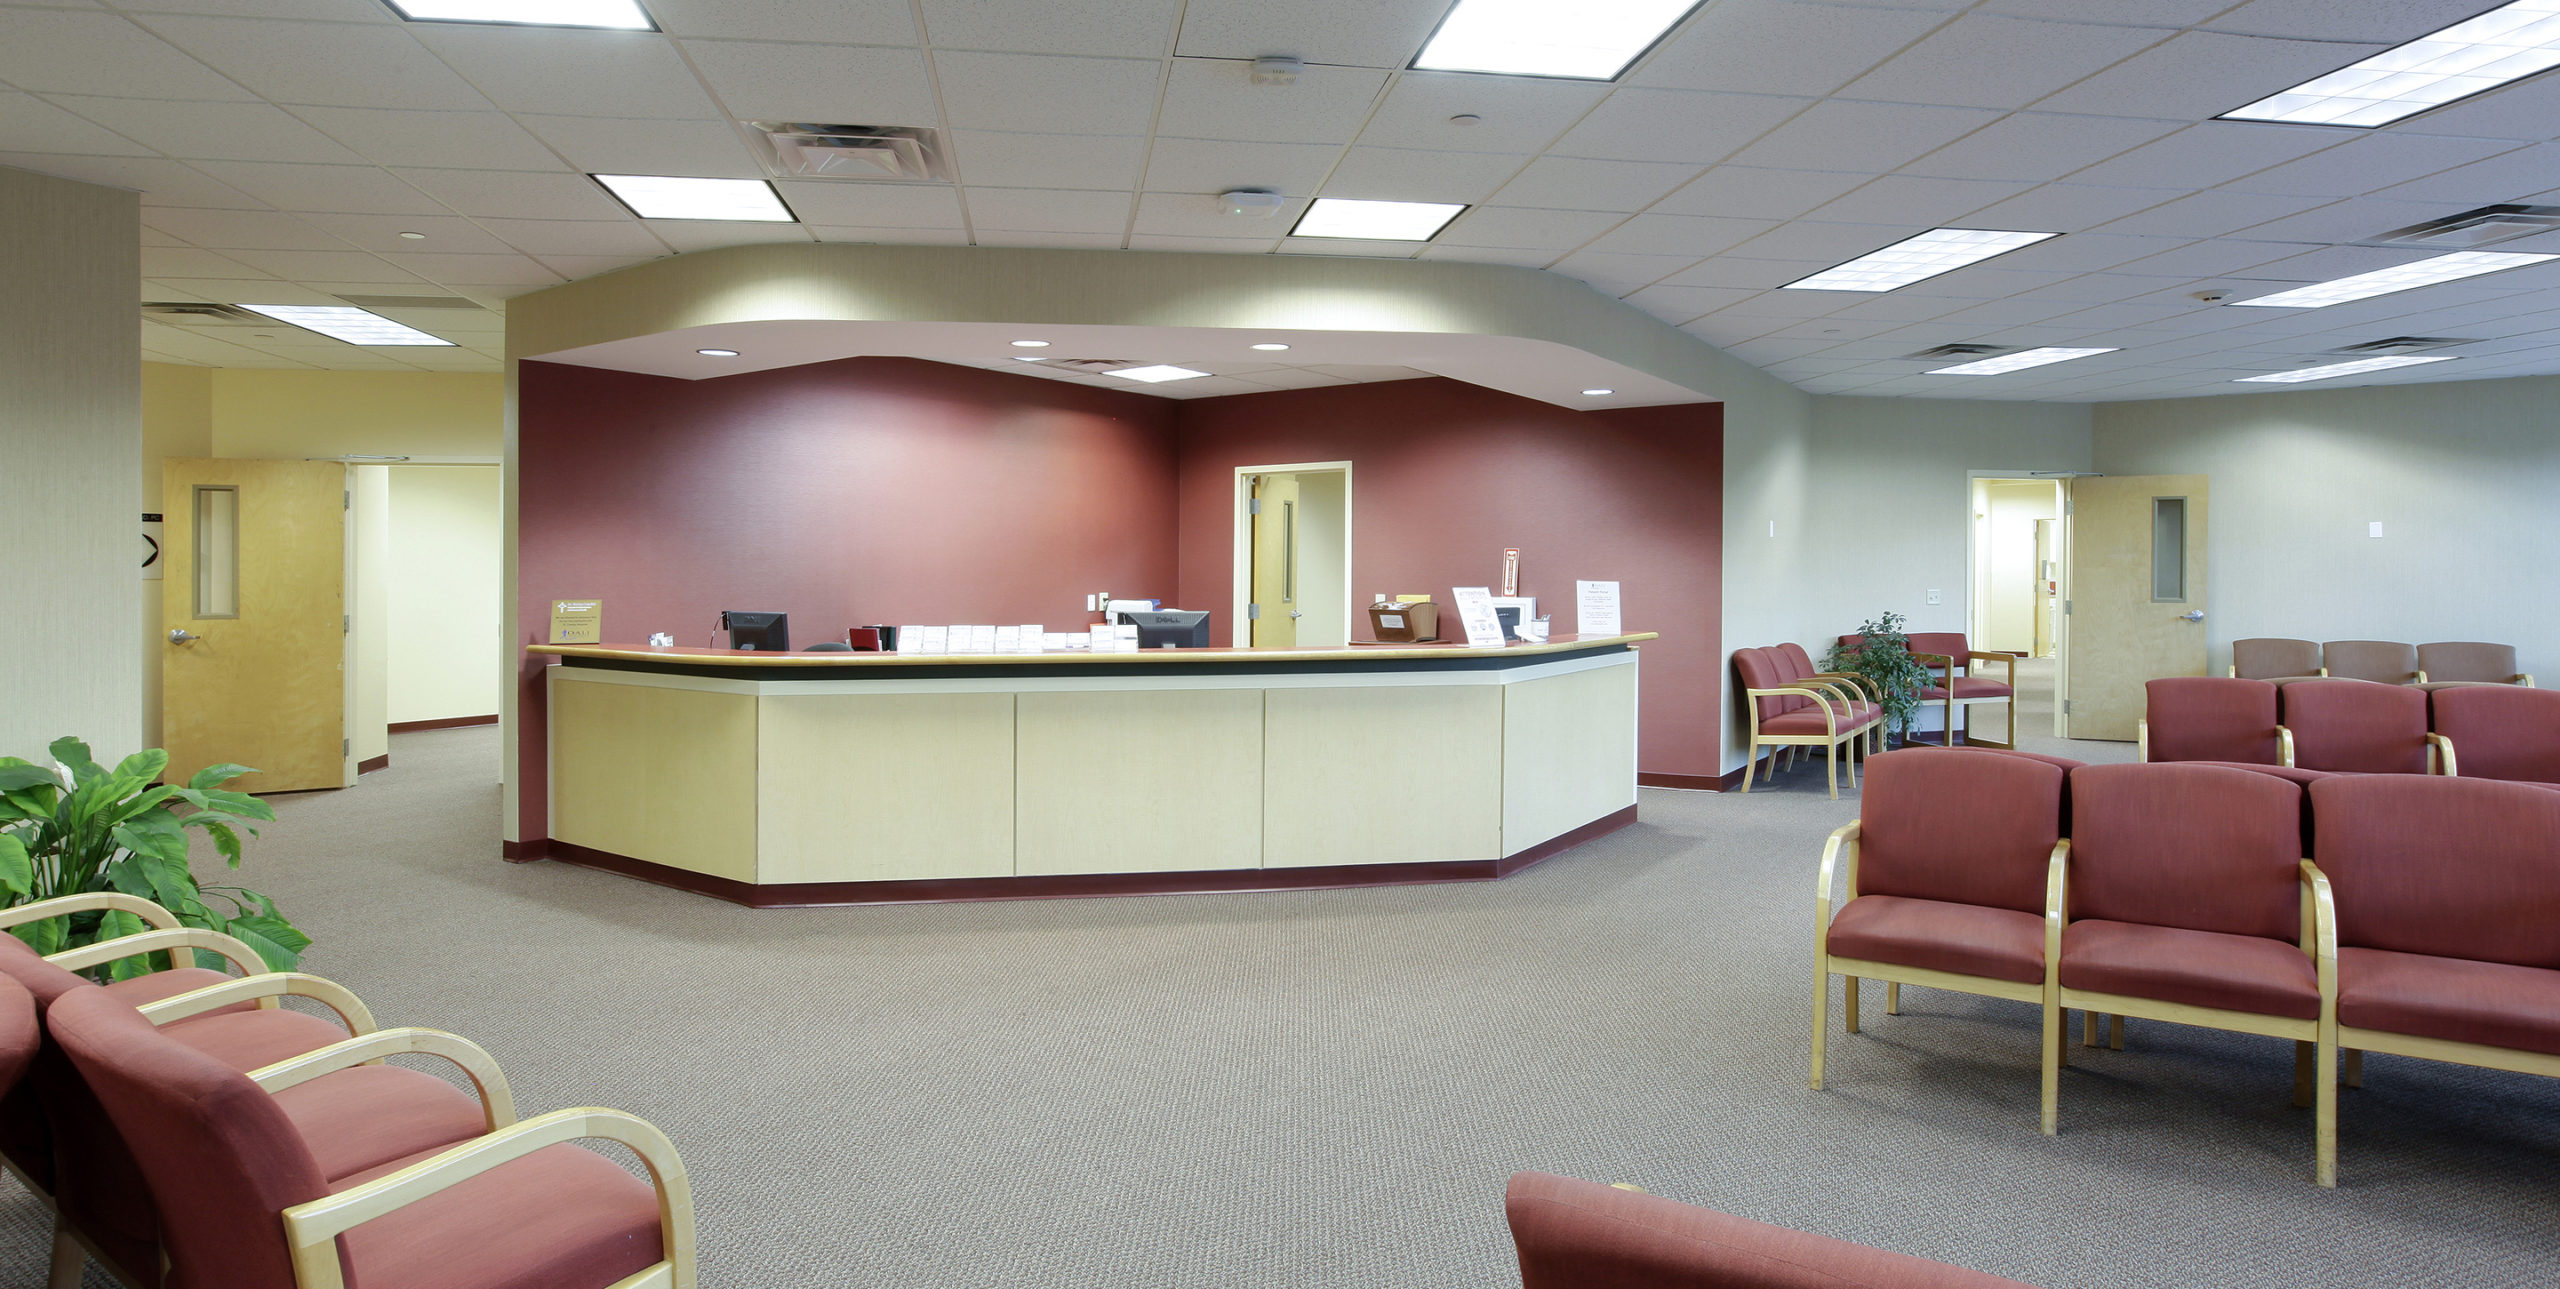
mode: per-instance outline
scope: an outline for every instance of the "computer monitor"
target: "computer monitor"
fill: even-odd
[[[1207,646],[1210,614],[1206,611],[1160,610],[1147,612],[1124,611],[1118,615],[1121,623],[1138,627],[1140,649]]]
[[[730,647],[735,650],[783,652],[789,650],[787,614],[782,612],[724,611],[721,622],[730,635]]]

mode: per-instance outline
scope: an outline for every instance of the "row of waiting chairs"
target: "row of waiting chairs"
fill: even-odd
[[[1880,693],[1870,679],[1855,674],[1818,672],[1804,647],[1791,642],[1766,648],[1747,648],[1736,651],[1733,661],[1752,720],[1750,753],[1741,790],[1748,793],[1763,746],[1791,753],[1796,747],[1823,748],[1831,797],[1838,798],[1843,747],[1848,748],[1848,778],[1851,788],[1857,787],[1856,752],[1881,750],[1883,719]],[[1775,776],[1777,751],[1772,751],[1768,774]]]
[[[2318,642],[2286,638],[2248,638],[2234,641],[2228,676],[2282,683],[2321,678],[2353,679],[2428,688],[2481,684],[2534,686],[2533,676],[2520,671],[2514,646],[2483,642],[2442,642],[2419,645],[2369,640]]]
[[[519,1122],[503,1072],[489,1053],[462,1036],[421,1028],[382,1029],[351,990],[310,974],[269,972],[253,950],[233,937],[186,927],[156,903],[100,892],[0,910],[0,928],[112,909],[135,915],[152,930],[45,957],[0,929],[0,1159],[57,1216],[51,1289],[75,1289],[91,1257],[126,1285],[221,1289],[343,1289],[343,1285],[450,1284],[486,1289],[692,1289],[696,1282],[690,1188],[675,1148],[653,1125],[617,1110],[571,1108]],[[77,973],[166,954],[181,964],[99,986]],[[442,1058],[466,1076],[477,1097],[434,1075],[380,1062],[401,1053]],[[609,1158],[572,1142],[614,1141],[638,1156],[652,1180],[645,1184]],[[246,973],[238,977],[185,962],[210,952]],[[335,1021],[278,1004],[293,996],[334,1012]]]
[[[2065,759],[1987,750],[1908,749],[1872,761],[1860,819],[1830,836],[1818,873],[1811,1085],[1822,1088],[1831,975],[1846,978],[1846,1031],[1856,1033],[1861,979],[1888,981],[1890,1010],[1903,983],[2040,1004],[2043,1009],[2041,1128],[2056,1133],[2066,1013],[2072,1008],[2291,1039],[2297,1044],[2295,1100],[2314,1105],[2315,1180],[2335,1185],[2337,1072],[2341,1053],[2383,1052],[2560,1078],[2560,932],[2530,911],[2560,906],[2560,793],[2525,784],[2415,776],[2330,775],[2272,767],[2189,764],[2082,765]]]
[[[2141,761],[2196,761],[2277,765],[2344,773],[2442,774],[2526,782],[2560,783],[2560,692],[2501,685],[2394,686],[2347,679],[2306,679],[2283,685],[2244,678],[2188,677],[2153,680],[2146,684],[2146,712],[2136,728]]]

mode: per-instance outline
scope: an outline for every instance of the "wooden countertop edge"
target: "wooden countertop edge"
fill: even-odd
[[[590,645],[536,644],[526,646],[526,654],[697,665],[761,667],[905,667],[1005,665],[1181,663],[1403,661],[1454,658],[1481,658],[1564,653],[1635,644],[1658,639],[1658,633],[1645,632],[1587,639],[1576,638],[1486,650],[1456,646],[1272,649],[1176,649],[1096,654],[1074,651],[1011,655],[975,654],[911,655],[853,652],[773,654],[609,644]]]

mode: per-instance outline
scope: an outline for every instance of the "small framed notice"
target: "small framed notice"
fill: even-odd
[[[1485,587],[1453,587],[1453,599],[1465,636],[1469,648],[1502,648],[1506,641],[1490,589]]]
[[[1577,581],[1576,630],[1584,638],[1622,635],[1620,584],[1615,581]]]
[[[552,601],[549,642],[555,644],[595,644],[601,642],[601,601],[592,599]]]

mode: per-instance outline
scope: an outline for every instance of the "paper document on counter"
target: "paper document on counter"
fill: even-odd
[[[917,629],[916,634],[918,646],[913,652],[929,655],[941,655],[949,652],[949,628],[944,626],[926,626]],[[905,638],[902,634],[902,644]]]
[[[1469,648],[1499,648],[1504,646],[1505,638],[1490,589],[1485,587],[1453,587],[1453,599]]]
[[[896,628],[897,653],[924,653],[923,640],[925,628],[920,625],[902,625]]]
[[[1576,632],[1584,638],[1622,635],[1620,584],[1615,581],[1577,581],[1577,603]]]

